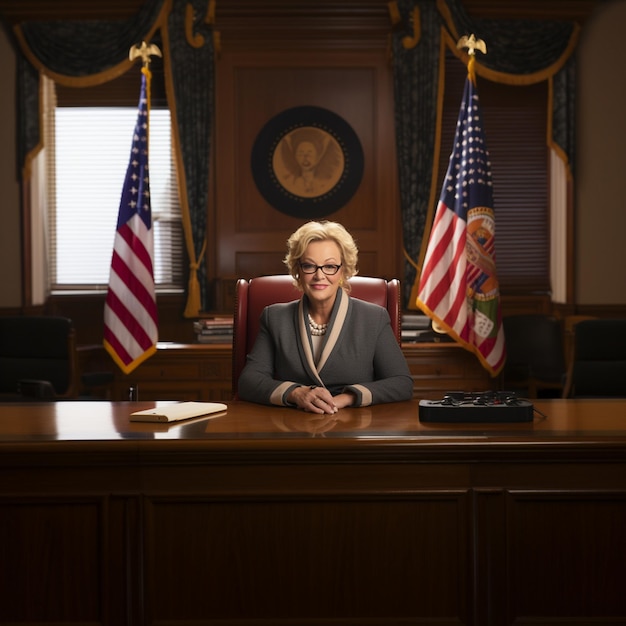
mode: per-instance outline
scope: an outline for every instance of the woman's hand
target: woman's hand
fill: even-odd
[[[312,387],[301,386],[293,390],[287,398],[287,401],[295,405],[299,408],[307,412],[322,414],[333,414],[337,412],[340,407],[338,407],[335,400],[328,390],[323,387],[312,386]]]
[[[339,409],[351,406],[354,404],[355,398],[354,394],[345,392],[347,393],[341,393],[335,396],[334,397],[335,406]]]
[[[323,387],[311,386],[312,387],[301,386],[293,390],[286,400],[304,411],[320,414],[335,414],[340,409],[354,405],[355,396],[351,393],[341,393],[333,397],[328,390]]]

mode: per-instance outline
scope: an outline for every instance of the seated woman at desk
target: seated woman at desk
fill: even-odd
[[[345,407],[409,400],[412,396],[413,384],[406,361],[392,330],[387,310],[378,305],[351,298],[349,279],[357,273],[358,250],[353,238],[343,226],[335,222],[307,222],[291,235],[287,243],[288,251],[284,261],[303,297],[293,302],[274,304],[266,307],[261,316],[259,334],[240,377],[238,392],[240,399],[259,403],[296,407],[306,411],[321,414],[332,414]]]

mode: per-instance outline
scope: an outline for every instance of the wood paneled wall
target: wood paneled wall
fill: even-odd
[[[364,154],[364,175],[357,192],[342,209],[322,217],[342,222],[352,233],[358,242],[360,273],[390,278],[400,276],[402,258],[394,146],[393,109],[391,76],[384,49],[356,54],[351,51],[322,51],[306,45],[290,52],[256,51],[224,51],[217,67],[217,111],[214,216],[219,238],[216,242],[215,276],[249,278],[259,274],[284,272],[285,241],[291,232],[306,220],[283,213],[272,207],[258,191],[252,176],[251,153],[255,139],[265,124],[276,115],[293,107],[316,106],[329,110],[343,118],[358,135]]]
[[[219,289],[232,278],[284,272],[283,260],[288,235],[306,220],[285,214],[272,207],[259,192],[252,176],[251,153],[257,135],[271,118],[293,107],[314,106],[330,110],[350,125],[360,140],[364,154],[364,175],[357,192],[344,207],[323,217],[343,223],[357,239],[361,274],[401,278],[403,261],[395,156],[392,72],[388,54],[389,19],[386,4],[378,2],[324,2],[306,6],[302,3],[271,2],[217,5],[216,24],[222,44],[216,63],[216,115],[213,200],[209,218],[218,236],[207,260],[210,275],[217,280],[216,303],[223,301]]]

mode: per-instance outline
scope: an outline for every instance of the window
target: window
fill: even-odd
[[[141,81],[139,71],[122,81],[123,87],[101,85],[96,90],[106,94],[103,106],[92,106],[103,99],[88,93],[93,88],[75,89],[57,87],[58,100],[54,108],[53,123],[47,126],[47,145],[54,147],[47,159],[48,201],[48,226],[50,235],[49,282],[53,291],[99,290],[107,288],[121,193],[130,155],[133,130],[137,119],[137,103]],[[173,156],[170,111],[162,106],[155,106],[152,98],[149,135],[150,194],[153,221],[155,282],[158,290],[179,290],[183,284],[183,240],[181,214],[177,191],[175,161]],[[84,102],[90,106],[77,106]]]
[[[526,86],[512,86],[492,82],[478,76],[478,92],[483,113],[486,142],[491,157],[494,195],[496,262],[501,292],[518,294],[550,293],[550,265],[549,150],[546,143],[547,113],[547,82]],[[455,57],[449,55],[446,62],[446,77],[440,158],[438,176],[440,189],[446,171],[467,73],[466,66]]]

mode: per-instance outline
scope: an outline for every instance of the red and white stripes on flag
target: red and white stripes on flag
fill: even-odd
[[[420,277],[416,305],[463,347],[475,353],[484,367],[494,376],[500,372],[506,360],[505,342],[500,309],[500,295],[495,262],[495,223],[490,159],[484,137],[482,117],[471,57],[469,69],[455,134],[454,144],[429,240]]]
[[[109,283],[104,312],[104,347],[124,373],[128,374],[155,352],[158,338],[158,322],[153,267],[153,236],[150,197],[148,147],[151,73],[147,67],[143,67],[137,122],[134,131],[130,158],[122,191],[112,257]]]

